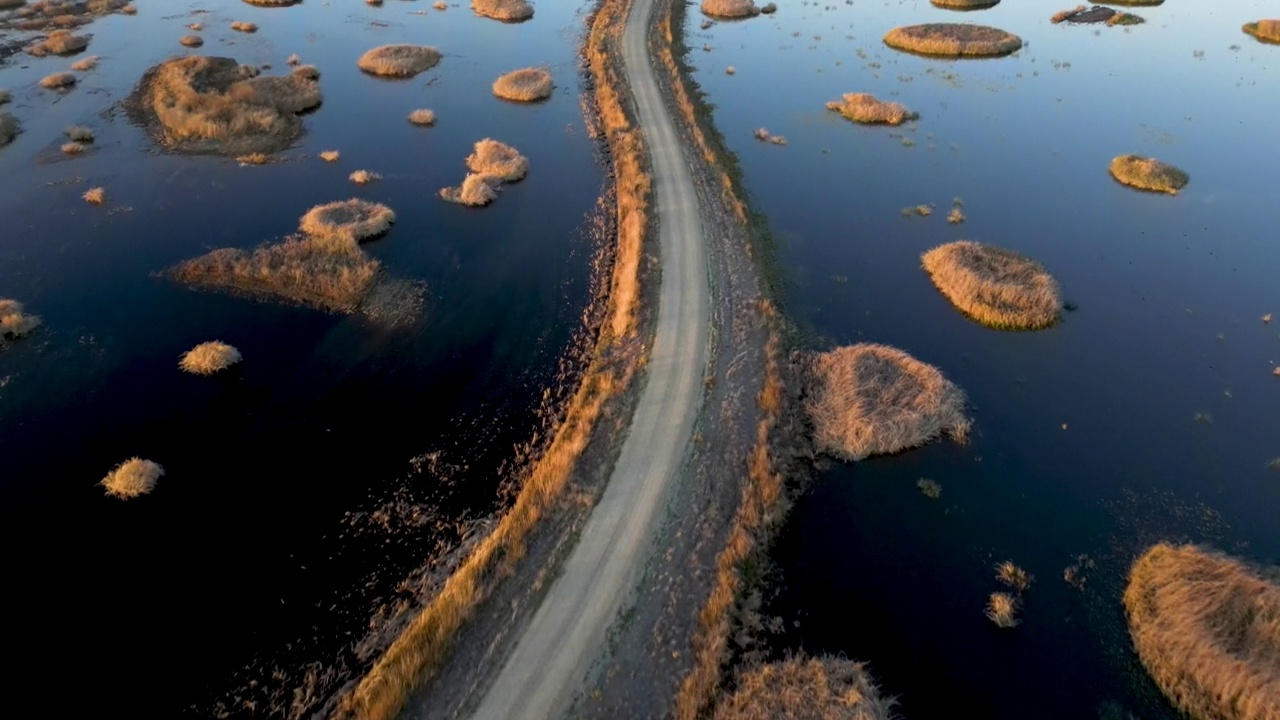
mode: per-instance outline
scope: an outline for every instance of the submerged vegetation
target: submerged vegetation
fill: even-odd
[[[1189,175],[1180,169],[1156,159],[1131,154],[1115,157],[1110,165],[1109,171],[1116,180],[1128,186],[1148,191],[1175,194],[1189,182]]]
[[[828,102],[826,106],[829,110],[835,111],[851,121],[867,124],[878,124],[899,125],[907,121],[918,119],[919,115],[899,103],[879,100],[869,93],[846,93],[838,100]]]
[[[923,267],[941,293],[967,316],[984,325],[998,329],[1031,330],[1047,327],[1057,322],[1063,305],[1058,283],[1040,264],[1016,252],[991,245],[962,240],[945,244],[922,254]]]
[[[242,354],[234,347],[220,341],[207,341],[199,344],[182,355],[179,362],[179,367],[189,373],[201,375],[211,375],[226,369],[242,360]]]
[[[1022,48],[1022,41],[1018,36],[1003,30],[987,26],[953,23],[931,23],[894,28],[884,36],[884,42],[891,47],[919,54],[949,57],[983,57],[1007,55]]]
[[[1255,22],[1247,23],[1242,26],[1242,31],[1252,36],[1261,41],[1280,44],[1280,19],[1261,19]]]
[[[505,22],[518,22],[530,19],[534,14],[534,7],[525,0],[472,0],[471,7],[476,14],[493,19]]]
[[[134,457],[125,461],[111,470],[99,484],[105,487],[108,495],[121,499],[132,499],[151,492],[165,472],[164,468],[155,462]]]
[[[401,44],[376,47],[366,52],[358,59],[357,64],[360,69],[370,74],[387,77],[408,78],[430,69],[439,63],[442,55],[435,47]]]
[[[795,657],[754,668],[739,677],[734,693],[721,703],[712,717],[716,720],[890,720],[893,716],[894,699],[884,696],[862,663],[831,656]]]
[[[493,94],[502,99],[519,102],[530,102],[544,99],[550,96],[553,88],[553,81],[551,73],[543,68],[530,67],[516,70],[501,76],[492,85]]]
[[[1132,566],[1123,600],[1131,637],[1143,666],[1174,705],[1195,720],[1274,720],[1280,710],[1280,567],[1261,568],[1202,546],[1160,543],[1147,550]]]
[[[812,363],[814,389],[807,404],[818,448],[844,460],[857,461],[873,455],[894,453],[924,444],[946,433],[958,440],[966,439],[971,420],[965,415],[966,398],[963,391],[944,377],[939,370],[898,349],[879,344],[855,344],[819,354]]]
[[[939,499],[942,493],[942,486],[934,480],[927,478],[919,478],[916,483],[917,487],[924,496],[931,499]]]
[[[0,344],[5,339],[17,339],[28,335],[42,324],[42,317],[26,312],[22,303],[16,300],[5,298],[0,298]]]

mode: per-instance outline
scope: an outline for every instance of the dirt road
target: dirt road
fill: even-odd
[[[651,551],[665,504],[684,464],[703,393],[702,381],[707,362],[709,288],[702,222],[694,186],[672,118],[658,88],[645,43],[654,0],[635,0],[624,30],[623,57],[651,160],[660,245],[661,277],[657,323],[645,385],[610,481],[564,565],[473,716],[474,720],[548,720],[562,716],[603,646],[609,627],[627,605]]]

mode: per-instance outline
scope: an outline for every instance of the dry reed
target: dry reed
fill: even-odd
[[[894,717],[893,709],[895,702],[892,698],[884,697],[862,663],[832,656],[810,657],[800,656],[752,668],[739,677],[735,691],[719,705],[713,716],[714,720],[889,720]]]
[[[533,6],[525,0],[471,0],[471,8],[476,14],[505,22],[519,22],[527,20],[533,16],[534,10]]]
[[[100,60],[98,56],[89,56],[78,60],[71,65],[72,71],[85,72],[90,71],[96,68]]]
[[[895,102],[879,100],[869,93],[846,93],[838,100],[828,102],[826,106],[829,110],[835,111],[851,121],[867,124],[878,124],[899,125],[907,121],[918,119],[919,115],[911,111],[903,105]]]
[[[495,96],[506,100],[521,102],[530,102],[545,99],[550,96],[553,88],[553,81],[551,73],[543,68],[530,67],[512,71],[501,76],[493,83],[492,90]]]
[[[474,207],[481,207],[487,205],[497,198],[500,180],[492,176],[478,173],[469,173],[458,187],[447,187],[440,190],[440,197],[447,201]]]
[[[319,152],[319,157],[326,162],[337,162],[340,158],[340,152],[335,150],[327,150]]]
[[[82,153],[85,148],[83,143],[72,141],[61,145],[60,149],[64,154],[71,155],[76,155]]]
[[[701,4],[701,11],[711,17],[732,19],[753,17],[760,14],[760,9],[754,4],[753,0],[704,0]]]
[[[471,172],[494,177],[506,182],[512,182],[520,180],[527,174],[529,165],[528,159],[511,146],[488,137],[475,143],[473,153],[466,158],[466,163]]]
[[[941,293],[969,318],[989,327],[1012,330],[1035,330],[1053,325],[1060,316],[1062,301],[1058,283],[1039,263],[1011,250],[971,241],[955,241],[932,249],[922,255],[923,267]]]
[[[121,499],[132,499],[151,492],[165,472],[162,466],[150,460],[134,457],[125,461],[111,470],[99,483],[106,488],[106,494]]]
[[[1263,42],[1276,43],[1280,43],[1280,19],[1261,19],[1255,22],[1247,23],[1242,26],[1242,31],[1250,35]]]
[[[1000,628],[1014,628],[1022,622],[1015,617],[1019,608],[1020,604],[1017,598],[1007,593],[1001,592],[991,593],[985,613],[988,618]]]
[[[230,26],[232,30],[245,33],[254,33],[258,30],[258,26],[255,23],[243,21],[233,21]]]
[[[1175,194],[1189,182],[1189,175],[1178,168],[1153,158],[1134,155],[1124,155],[1114,158],[1109,167],[1109,172],[1120,183],[1142,190]]]
[[[68,89],[74,86],[77,81],[76,77],[72,74],[68,72],[61,72],[45,76],[40,82],[41,87],[48,89]]]
[[[200,375],[212,375],[228,368],[242,360],[242,354],[234,347],[220,341],[207,341],[199,344],[182,355],[179,362],[180,369],[189,373]]]
[[[88,36],[75,35],[66,29],[53,30],[43,41],[28,48],[27,52],[37,57],[42,57],[49,54],[66,55],[81,51],[87,47],[89,40]]]
[[[364,185],[380,180],[382,176],[380,174],[361,169],[353,172],[349,175],[349,180],[354,183]]]
[[[87,191],[82,195],[82,199],[91,204],[96,205],[101,205],[106,201],[105,189],[101,187],[95,187]]]
[[[333,202],[313,207],[300,220],[300,230],[313,237],[353,247],[357,243],[377,237],[389,231],[396,218],[394,211],[386,205],[353,198],[345,201]]]
[[[237,157],[236,160],[243,165],[261,165],[269,163],[269,156],[262,153],[251,153]]]
[[[995,577],[1000,582],[1021,593],[1029,589],[1034,577],[1010,560],[995,564],[996,573]]]
[[[42,317],[25,312],[22,302],[7,298],[0,298],[0,339],[6,338],[15,339],[26,336],[42,324]]]
[[[435,47],[400,44],[402,45],[386,45],[374,48],[366,52],[358,59],[357,64],[360,69],[371,74],[387,77],[408,78],[430,69],[440,62],[442,55]]]
[[[1022,40],[1016,35],[996,28],[978,25],[950,23],[934,23],[894,28],[884,36],[884,42],[891,47],[923,55],[950,57],[983,57],[1007,55],[1016,51],[1022,47]]]
[[[408,121],[414,125],[423,126],[433,126],[437,118],[433,110],[427,109],[414,109],[408,116]]]

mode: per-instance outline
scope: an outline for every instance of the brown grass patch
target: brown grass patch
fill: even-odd
[[[268,155],[261,153],[252,153],[240,156],[235,159],[243,165],[263,165],[268,163],[270,159]]]
[[[11,114],[5,113],[0,113],[0,147],[3,147],[11,142],[20,131],[20,126],[15,118]]]
[[[501,76],[493,83],[492,90],[495,96],[506,100],[521,102],[531,102],[545,99],[550,96],[553,88],[553,81],[551,73],[543,68],[530,67],[516,70]]]
[[[187,35],[180,38],[179,43],[186,47],[194,48],[202,46],[204,43],[203,39],[197,35]]]
[[[999,4],[1000,0],[930,0],[931,4],[940,8],[958,10],[977,10],[990,8]]]
[[[234,347],[220,341],[207,341],[199,344],[182,355],[179,362],[180,369],[189,373],[201,375],[211,375],[226,369],[242,360],[242,354]]]
[[[1039,263],[1011,250],[971,241],[955,241],[932,249],[922,255],[923,267],[941,293],[968,317],[988,327],[1012,330],[1032,330],[1051,326],[1058,320],[1062,306],[1061,294],[1057,282]]]
[[[1114,158],[1108,170],[1116,180],[1128,186],[1148,191],[1175,194],[1189,182],[1189,175],[1178,168],[1153,158],[1134,155],[1125,155]]]
[[[86,202],[95,205],[101,205],[106,201],[105,189],[101,187],[95,187],[85,192],[82,197]]]
[[[319,152],[319,157],[326,162],[337,162],[340,158],[340,152],[335,150],[327,150]]]
[[[254,33],[258,30],[258,26],[255,23],[243,21],[233,21],[230,25],[232,30],[245,33]]]
[[[1162,5],[1165,0],[1107,0],[1107,4],[1119,6],[1143,6],[1150,7]]]
[[[714,714],[714,720],[891,720],[895,700],[883,696],[863,663],[830,656],[810,657],[801,656],[763,665],[746,672],[739,678],[735,692],[718,706]]]
[[[151,492],[159,480],[165,473],[163,467],[152,461],[134,457],[125,461],[111,470],[98,484],[105,487],[108,495],[121,499],[132,499]]]
[[[386,205],[353,198],[345,201],[332,202],[314,207],[300,219],[300,231],[317,238],[334,242],[340,247],[354,247],[357,243],[377,237],[389,231],[396,218],[395,213]]]
[[[354,183],[362,185],[371,183],[382,179],[380,174],[361,169],[353,172],[349,175],[349,180]]]
[[[968,24],[950,23],[933,23],[894,28],[884,36],[884,42],[891,47],[923,55],[950,57],[985,57],[1006,55],[1014,52],[1022,47],[1022,40],[1014,34],[992,27]]]
[[[442,11],[447,9],[448,5],[441,0],[437,0],[437,2],[433,3],[432,7],[437,10]]]
[[[820,449],[844,460],[857,461],[873,455],[894,453],[922,445],[946,432],[959,441],[966,439],[970,421],[964,412],[966,399],[963,391],[944,377],[939,370],[895,348],[876,344],[854,344],[819,354],[811,363],[815,387],[806,407],[813,422],[816,446]]]
[[[505,22],[519,22],[530,19],[534,13],[534,7],[525,0],[472,0],[471,8],[476,14]]]
[[[294,76],[313,81],[318,81],[320,77],[320,71],[315,65],[301,65],[294,68],[291,73]]]
[[[527,158],[519,153],[515,148],[487,137],[475,144],[473,153],[466,158],[467,167],[474,173],[490,176],[506,182],[513,182],[522,179],[527,173],[529,164]]]
[[[12,299],[0,298],[0,340],[20,338],[26,336],[42,324],[42,317],[25,312],[23,303]]]
[[[1132,26],[1145,23],[1145,19],[1135,14],[1126,12],[1117,12],[1105,23],[1109,26]]]
[[[270,7],[280,7],[292,5],[302,1],[300,0],[244,0],[246,3],[257,6]]]
[[[209,152],[235,156],[257,152],[270,153],[286,147],[302,133],[302,122],[296,115],[320,105],[322,98],[317,82],[296,76],[258,76],[257,68],[240,65],[230,58],[189,56],[167,61],[148,71],[130,99],[128,106],[134,116],[148,127],[157,141],[171,149],[184,152]]]
[[[828,102],[826,106],[829,110],[835,111],[851,121],[867,124],[878,124],[899,125],[907,121],[918,119],[919,115],[901,104],[894,102],[877,100],[874,95],[867,93],[846,93],[838,100]]]
[[[1021,604],[1015,596],[1002,592],[995,592],[990,595],[985,613],[988,618],[1000,628],[1012,628],[1017,626],[1022,622],[1015,617]]]
[[[1261,19],[1255,22],[1247,23],[1242,26],[1242,31],[1253,36],[1260,41],[1272,43],[1280,43],[1280,19]]]
[[[753,0],[703,0],[700,8],[703,13],[711,17],[732,19],[753,17],[760,14],[760,9],[754,4]]]
[[[75,76],[68,72],[61,72],[49,75],[43,78],[40,82],[41,87],[48,89],[68,89],[72,87],[76,84],[77,80]]]
[[[89,56],[78,60],[71,65],[72,71],[85,72],[90,71],[96,68],[100,60],[99,56]]]
[[[1190,717],[1205,720],[1274,720],[1280,716],[1280,567],[1262,568],[1204,547],[1160,543],[1147,550],[1132,566],[1123,599],[1131,638],[1144,667],[1171,702]]]
[[[497,198],[500,186],[501,180],[495,177],[479,173],[468,173],[460,186],[443,188],[439,192],[440,197],[450,202],[457,203],[473,207],[482,207],[487,205]]]
[[[1021,593],[1029,589],[1034,577],[1010,560],[995,564],[996,575],[995,576],[998,581]]]
[[[76,155],[82,153],[86,147],[82,143],[76,142],[69,142],[61,145],[60,149],[64,154],[71,155]]]
[[[88,36],[75,35],[66,29],[53,30],[43,41],[28,48],[27,52],[37,57],[43,57],[50,54],[66,55],[81,51],[87,47],[89,40]]]
[[[408,116],[408,121],[414,125],[423,126],[433,126],[437,118],[433,110],[427,109],[414,109]]]
[[[368,73],[385,77],[408,78],[430,69],[439,63],[442,55],[435,47],[400,44],[382,46],[371,49],[361,56],[357,62],[359,68]]]

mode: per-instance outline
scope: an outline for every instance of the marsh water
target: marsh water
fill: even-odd
[[[0,523],[3,533],[11,686],[40,691],[57,714],[127,714],[133,717],[301,717],[359,668],[359,646],[379,611],[411,596],[413,576],[502,502],[501,486],[559,388],[571,386],[577,366],[564,360],[582,337],[598,249],[596,208],[604,177],[580,111],[577,48],[587,5],[577,2],[542,3],[533,21],[511,26],[476,16],[463,3],[435,11],[428,2],[306,3],[284,8],[258,8],[236,0],[173,3],[137,0],[137,16],[110,15],[84,28],[101,63],[66,94],[42,90],[37,81],[76,59],[18,54],[0,65],[0,86],[14,92],[9,106],[25,131],[0,152],[0,296],[21,300],[45,325],[0,351]],[[202,23],[203,52],[287,72],[291,53],[320,69],[324,105],[305,117],[306,136],[264,166],[242,166],[230,158],[177,156],[160,152],[118,105],[149,66],[187,51],[177,43],[190,23]],[[399,216],[391,233],[364,246],[391,277],[417,284],[422,306],[400,325],[184,288],[157,273],[217,247],[251,248],[295,232],[299,217],[312,205],[351,197],[387,203]],[[436,191],[463,179],[471,144],[486,136],[509,142],[530,158],[530,175],[479,211],[443,202]],[[435,45],[445,56],[437,68],[409,80],[389,81],[361,74],[355,59],[372,46],[400,42]],[[125,502],[105,496],[97,483],[114,465],[138,454],[167,470],[152,494]],[[558,85],[551,99],[529,106],[493,98],[489,85],[502,72],[533,65],[549,67]],[[217,338],[241,350],[244,362],[212,378],[181,373],[176,361],[192,345]],[[79,122],[98,136],[84,155],[63,156],[64,128]],[[405,117],[420,106],[436,110],[435,127],[414,127]],[[356,187],[346,177],[358,167],[382,174],[381,182]],[[79,199],[91,187],[104,186],[108,201],[98,208]],[[233,19],[257,23],[255,35],[232,32]],[[329,148],[342,152],[337,164],[316,157]]]
[[[774,552],[780,591],[769,609],[788,625],[774,650],[840,654],[865,661],[906,718],[952,717],[958,709],[985,717],[1176,717],[1144,675],[1129,646],[1120,602],[1127,565],[1151,542],[1192,539],[1265,563],[1280,560],[1280,472],[1267,466],[1280,452],[1280,323],[1261,319],[1280,310],[1275,212],[1280,205],[1280,46],[1263,45],[1239,30],[1242,23],[1276,14],[1273,2],[1167,3],[1133,10],[1148,21],[1133,28],[1053,25],[1049,17],[1073,3],[1004,1],[991,10],[959,14],[919,1],[782,2],[776,15],[701,29],[696,10],[686,20],[691,61],[753,199],[775,237],[784,308],[815,350],[857,342],[890,343],[938,367],[968,392],[975,429],[966,446],[946,440],[894,456],[826,466],[791,515]],[[922,251],[962,237],[1007,246],[1040,260],[1060,281],[1070,312],[1052,329],[1027,333],[994,332],[964,318],[938,293],[919,266]],[[1020,35],[1027,45],[1013,57],[985,60],[937,60],[893,51],[880,41],[891,27],[928,21],[991,24]],[[1192,181],[1175,197],[1121,187],[1106,172],[1112,157],[1128,153],[1155,156],[1189,171]],[[920,112],[919,120],[899,128],[855,126],[824,107],[846,92],[870,92]],[[1035,575],[1015,629],[999,629],[983,616],[988,593],[1001,590],[992,565],[1009,558]],[[1065,583],[1062,573],[1084,553],[1094,561],[1082,591]],[[758,126],[789,140],[784,146],[761,143],[752,136]],[[942,485],[939,499],[926,498],[915,486],[921,477]],[[957,197],[966,218],[960,225],[945,220]],[[928,217],[902,211],[922,204],[934,206]]]

